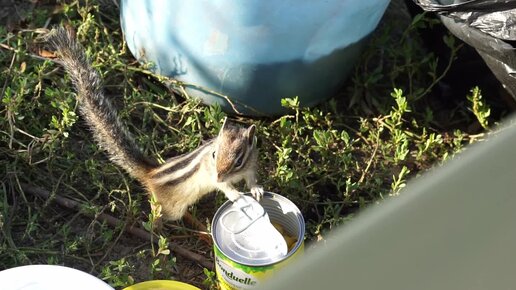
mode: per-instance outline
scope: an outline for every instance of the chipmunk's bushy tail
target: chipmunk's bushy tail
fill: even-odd
[[[86,120],[91,129],[96,140],[101,147],[108,152],[110,159],[116,164],[124,169],[132,176],[143,182],[147,173],[156,166],[156,161],[152,160],[145,156],[131,135],[126,129],[118,118],[116,110],[109,99],[104,95],[99,74],[92,66],[85,54],[84,48],[77,42],[72,32],[62,27],[52,30],[45,38],[48,43],[55,49],[65,69],[70,76],[76,89],[80,105],[79,107],[81,114]]]

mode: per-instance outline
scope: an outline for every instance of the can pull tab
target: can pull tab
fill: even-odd
[[[286,256],[288,248],[285,240],[281,234],[271,223],[268,215],[263,207],[257,201],[250,197],[246,196],[242,196],[233,203],[232,208],[225,213],[221,218],[221,225],[228,234],[236,247],[250,255],[265,255],[270,258]]]
[[[270,222],[268,215],[265,211],[263,207],[253,198],[248,196],[242,196],[235,200],[231,209],[226,212],[221,218],[221,224],[224,228],[227,231],[234,234],[238,234],[245,230],[258,220],[262,218],[266,219],[267,222]]]

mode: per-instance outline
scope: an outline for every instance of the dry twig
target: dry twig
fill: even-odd
[[[123,226],[125,231],[129,233],[145,240],[155,242],[157,243],[158,239],[153,239],[152,234],[138,227],[131,225],[126,225],[120,220],[110,215],[103,213],[95,216],[87,212],[82,212],[83,214],[94,218],[99,221],[104,222],[114,227],[118,227]],[[173,242],[169,242],[169,249],[182,256],[195,262],[208,269],[213,270],[213,264],[203,256],[199,254],[190,251]],[[33,195],[40,197],[46,200],[51,199],[51,193],[44,189],[31,185],[22,183],[21,186],[22,190]],[[79,211],[81,207],[80,203],[65,197],[54,195],[52,197],[60,206]]]

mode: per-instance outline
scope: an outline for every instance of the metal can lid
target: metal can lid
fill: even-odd
[[[256,222],[264,219],[268,219],[268,216],[264,209],[257,201],[250,197],[246,196],[242,196],[235,201],[222,215],[220,218],[220,223],[224,229],[229,233],[234,234],[239,234],[245,231]]]
[[[215,244],[223,254],[233,260],[246,265],[267,265],[281,260],[288,255],[288,248],[285,239],[282,235],[272,224],[266,211],[263,206],[251,197],[247,196],[243,196],[233,203],[229,202],[223,205],[216,214],[212,226],[212,233],[214,237]]]

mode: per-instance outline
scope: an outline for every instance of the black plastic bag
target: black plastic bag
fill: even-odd
[[[516,0],[412,0],[424,10],[436,12],[444,25],[452,34],[477,50],[477,51],[494,74],[508,92],[516,99]]]

